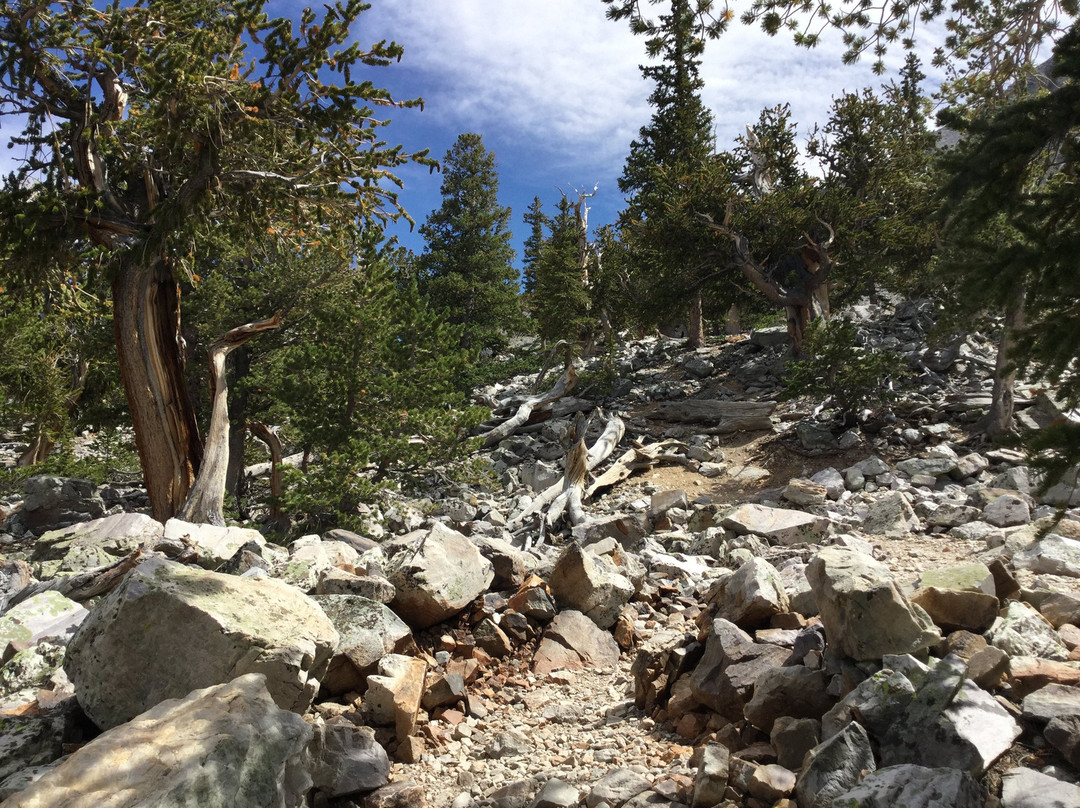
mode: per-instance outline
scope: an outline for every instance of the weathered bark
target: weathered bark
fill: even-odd
[[[270,488],[271,493],[270,508],[270,522],[279,530],[283,532],[288,529],[288,519],[284,517],[279,504],[284,492],[282,475],[283,459],[283,447],[279,436],[266,425],[259,422],[249,422],[246,427],[257,438],[266,444],[271,455]]]
[[[990,409],[986,421],[986,434],[992,440],[998,440],[1010,433],[1015,406],[1015,385],[1017,373],[1012,363],[1012,354],[1016,339],[1016,333],[1023,327],[1025,318],[1025,298],[1023,289],[1018,287],[1014,292],[1006,307],[1001,337],[999,341]]]
[[[75,602],[83,602],[106,593],[115,587],[125,576],[128,572],[139,564],[143,558],[143,549],[139,548],[127,556],[109,565],[70,575],[65,575],[31,583],[14,595],[8,603],[9,607],[43,592],[54,590]]]
[[[211,379],[212,401],[211,421],[207,436],[203,463],[193,484],[177,515],[184,521],[224,526],[224,496],[229,457],[228,389],[225,374],[225,360],[229,353],[242,345],[257,333],[276,328],[280,325],[280,313],[267,320],[243,325],[228,332],[216,341],[208,350]]]
[[[578,381],[578,377],[574,367],[570,365],[552,389],[546,393],[533,396],[527,399],[519,407],[515,415],[482,435],[484,446],[490,447],[512,434],[519,427],[526,423],[533,411],[545,408],[572,390]]]
[[[153,518],[163,522],[174,516],[188,494],[202,459],[202,447],[194,412],[184,379],[182,355],[177,340],[179,321],[179,294],[177,285],[163,259],[148,267],[126,263],[121,266],[112,288],[114,332],[118,361],[132,420],[145,486],[151,502]]]
[[[699,291],[693,297],[689,307],[687,325],[688,347],[694,350],[705,346],[705,338],[702,295]]]
[[[570,436],[571,445],[566,454],[564,476],[561,484],[562,490],[552,503],[546,516],[545,521],[548,528],[553,527],[561,517],[563,512],[567,513],[568,522],[574,527],[587,521],[582,502],[582,493],[588,470],[588,451],[585,446],[585,434],[587,430],[587,419],[579,412]]]
[[[759,430],[772,428],[770,417],[776,405],[772,402],[740,401],[689,399],[683,401],[655,403],[636,410],[634,415],[656,420],[700,424],[708,424],[711,428],[720,432],[734,432],[744,430]]]
[[[229,461],[226,479],[226,494],[232,496],[238,513],[242,519],[246,519],[248,514],[246,505],[247,481],[244,471],[246,464],[245,449],[246,445],[245,436],[247,422],[247,402],[248,396],[246,387],[241,385],[234,392],[230,413]],[[250,374],[250,350],[245,346],[236,352],[233,357],[233,370],[232,377],[234,384]]]
[[[636,472],[650,469],[659,463],[668,456],[661,454],[666,447],[685,446],[678,441],[666,440],[658,443],[645,446],[635,442],[633,447],[625,453],[606,471],[592,483],[584,495],[584,500],[590,500],[599,490],[608,488],[629,477]]]

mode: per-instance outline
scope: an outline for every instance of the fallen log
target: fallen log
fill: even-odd
[[[12,597],[8,604],[9,608],[29,598],[46,591],[57,591],[69,599],[80,603],[106,593],[115,587],[128,572],[140,563],[143,558],[143,551],[140,547],[127,556],[109,565],[97,568],[80,573],[53,578],[45,581],[37,581],[27,585]]]
[[[640,408],[633,413],[634,417],[671,422],[708,425],[708,431],[715,434],[757,430],[768,430],[773,428],[771,416],[776,406],[775,402],[737,401],[695,399],[672,402],[659,402]]]
[[[649,469],[658,464],[666,456],[661,454],[664,449],[675,446],[684,446],[679,441],[667,440],[646,446],[635,442],[632,448],[623,455],[602,475],[596,479],[584,494],[585,501],[591,499],[598,490],[608,488],[629,477],[635,472]]]
[[[571,364],[552,389],[545,393],[536,395],[528,398],[520,405],[515,415],[485,433],[481,436],[485,447],[493,446],[512,434],[519,427],[525,424],[534,410],[538,410],[548,407],[554,402],[571,391],[577,383],[578,375]]]

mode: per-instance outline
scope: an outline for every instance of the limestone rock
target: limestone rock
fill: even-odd
[[[1073,783],[1064,781],[1038,771],[1020,767],[1007,770],[1002,777],[1002,808],[1078,808],[1080,804],[1080,787]]]
[[[1031,518],[1030,507],[1027,499],[1024,495],[1012,494],[1004,494],[995,498],[984,507],[982,520],[996,527],[1007,527],[1027,524]]]
[[[388,654],[378,661],[378,673],[368,677],[368,686],[363,703],[364,714],[371,723],[378,726],[393,726],[398,741],[404,741],[413,731],[421,704],[427,664],[423,659],[396,654]]]
[[[32,645],[46,639],[65,645],[89,613],[82,605],[53,590],[47,590],[18,603],[0,617],[0,652],[11,641]]]
[[[1009,601],[1006,607],[985,635],[988,642],[1013,656],[1033,656],[1053,660],[1064,660],[1068,658],[1068,650],[1050,624],[1030,605],[1017,601]]]
[[[375,739],[374,731],[366,727],[359,727],[351,724],[337,723],[333,724],[320,724],[313,727],[313,736],[306,749],[304,758],[305,766],[313,781],[314,787],[330,797],[336,797],[372,791],[387,784],[389,779],[389,760],[385,750]]]
[[[984,790],[969,773],[950,768],[930,768],[908,764],[885,767],[870,774],[857,786],[837,797],[833,805],[845,808],[929,808],[985,808],[986,796]]]
[[[339,639],[336,630],[318,606],[291,586],[274,580],[258,581],[194,569],[157,557],[145,560],[98,603],[70,643],[64,667],[75,687],[81,707],[102,728],[117,726],[166,699],[180,697],[195,689],[225,682],[247,673],[264,673],[268,690],[281,708],[302,712],[308,708]]]
[[[182,541],[192,546],[197,554],[197,564],[206,569],[215,570],[231,558],[242,547],[250,542],[265,546],[265,539],[258,530],[238,527],[225,527],[206,524],[195,524],[174,518],[167,521],[164,527],[164,539],[172,541]]]
[[[312,782],[302,765],[302,755],[313,731],[300,716],[277,707],[266,689],[266,679],[261,674],[249,673],[224,684],[197,690],[180,699],[168,699],[122,725],[103,733],[26,789],[5,802],[5,808],[139,808],[152,805],[156,808],[237,808],[242,805],[270,808],[301,808]]]
[[[856,722],[851,722],[841,731],[808,752],[797,777],[796,791],[800,808],[830,808],[833,804],[833,799],[853,788],[866,772],[873,772],[876,768],[870,741],[865,729]]]
[[[721,802],[728,784],[729,768],[729,750],[720,743],[711,742],[702,747],[697,773],[695,777],[691,808],[711,808]]]
[[[1080,715],[1066,715],[1053,718],[1048,723],[1043,733],[1046,740],[1060,752],[1070,764],[1076,767],[1080,764]]]
[[[741,565],[734,574],[724,579],[720,587],[709,595],[709,603],[719,603],[720,609],[719,615],[741,627],[748,630],[766,625],[773,615],[785,613],[789,610],[789,602],[780,575],[772,565],[764,559],[755,557]]]
[[[806,754],[821,742],[821,721],[809,718],[793,718],[786,716],[780,716],[773,723],[770,734],[770,743],[777,753],[777,763],[793,771],[799,770]]]
[[[829,519],[798,511],[753,504],[745,504],[739,506],[725,516],[722,521],[723,526],[741,535],[749,533],[766,537],[773,543],[786,546],[798,543],[811,543],[819,541],[827,532],[829,525]]]
[[[915,692],[914,686],[902,673],[888,669],[879,671],[857,685],[823,716],[821,722],[821,738],[826,741],[842,730],[852,721],[857,721],[865,727],[873,737],[880,738],[902,717]]]
[[[883,494],[873,495],[867,506],[867,511],[861,527],[862,532],[870,536],[898,537],[917,529],[919,525],[918,518],[904,494],[899,491],[889,491]]]
[[[828,499],[828,489],[823,485],[814,481],[800,478],[793,478],[788,483],[783,492],[783,498],[792,503],[801,506],[817,506],[824,505]]]
[[[387,576],[398,592],[390,606],[415,630],[426,628],[456,615],[477,597],[486,592],[494,577],[492,565],[464,535],[436,522],[430,531],[412,533],[387,543],[384,547],[391,558]]]
[[[1067,718],[1073,716],[1080,716],[1080,687],[1058,684],[1049,684],[1024,697],[1022,704],[1024,718],[1040,723],[1048,722],[1058,718]]]
[[[637,795],[650,789],[652,784],[641,775],[628,769],[616,768],[604,775],[592,788],[586,797],[586,808],[597,808],[602,802],[614,808],[622,805]]]
[[[753,642],[750,636],[729,621],[719,618],[713,621],[712,630],[706,641],[704,655],[691,676],[691,687],[694,699],[732,721],[741,720],[746,703],[752,696],[755,683],[763,676],[781,667],[789,655],[788,649],[773,645]]]
[[[755,684],[753,696],[746,705],[744,713],[750,723],[766,732],[770,731],[775,721],[782,716],[818,719],[833,706],[834,700],[827,692],[828,683],[823,672],[797,665],[781,668],[764,674]]]
[[[1080,577],[1080,541],[1054,534],[1050,534],[1013,555],[1013,565],[1018,569],[1026,569],[1034,572],[1073,577]]]
[[[44,533],[35,544],[31,557],[42,578],[51,577],[63,572],[81,572],[110,564],[145,545],[154,546],[163,536],[163,525],[144,514],[134,513],[119,513]]]
[[[807,568],[807,573],[830,645],[845,655],[858,660],[876,660],[889,653],[913,653],[929,647],[940,639],[940,633],[923,609],[911,604],[898,587],[886,567],[868,556],[842,548],[824,548],[811,561]]]
[[[339,646],[321,682],[327,693],[341,694],[353,691],[363,692],[368,676],[376,671],[378,661],[388,653],[402,653],[412,645],[412,633],[407,624],[384,604],[358,595],[315,595],[310,598],[320,606],[339,634]]]
[[[579,670],[587,667],[609,669],[617,664],[619,657],[619,648],[611,634],[601,629],[591,620],[580,612],[573,610],[564,610],[553,619],[546,629],[534,658],[533,671],[538,674],[545,674],[558,669]]]
[[[549,586],[556,602],[560,607],[578,611],[588,616],[602,629],[610,628],[615,623],[622,608],[634,594],[634,584],[622,574],[608,556],[595,555],[574,542],[568,545],[558,560],[549,578]]]
[[[7,778],[23,768],[51,763],[62,756],[65,725],[65,720],[62,715],[55,713],[43,715],[0,715],[0,780]]]

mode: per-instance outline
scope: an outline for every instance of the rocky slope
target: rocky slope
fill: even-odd
[[[842,432],[811,402],[779,403],[761,429],[725,431],[731,402],[776,401],[784,347],[770,332],[688,354],[677,341],[651,339],[627,344],[614,393],[598,400],[588,389],[556,401],[549,416],[497,443],[486,453],[500,487],[493,491],[439,485],[422,498],[393,497],[371,511],[361,534],[338,530],[278,548],[253,530],[155,522],[142,514],[139,490],[44,478],[31,480],[23,497],[4,502],[0,535],[0,795],[5,805],[478,806],[505,808],[685,806],[1080,806],[1080,493],[1062,485],[1041,496],[1019,453],[982,446],[972,427],[988,394],[989,342],[970,337],[949,363],[922,350],[927,312],[907,304],[891,311],[861,310],[866,338],[905,352],[918,377],[890,415]],[[599,407],[625,421],[625,436],[594,478],[623,461],[628,476],[596,489],[578,526],[523,515],[560,477],[572,417]],[[1059,415],[1051,397],[1022,393],[1021,422],[1035,426]],[[511,411],[529,392],[524,377],[482,392]],[[605,423],[597,417],[586,442],[596,442]]]

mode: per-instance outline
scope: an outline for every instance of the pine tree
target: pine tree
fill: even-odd
[[[572,344],[580,341],[591,323],[589,312],[589,293],[585,286],[579,251],[579,222],[573,205],[564,194],[560,200],[556,214],[549,221],[550,233],[541,245],[536,266],[536,293],[533,305],[533,314],[539,335],[549,344],[562,340]]]
[[[539,196],[535,196],[529,208],[523,216],[523,222],[529,229],[529,234],[523,244],[523,268],[522,275],[523,293],[530,297],[535,293],[536,280],[536,267],[540,256],[540,252],[545,239],[544,228],[550,225],[550,219],[542,210],[542,203]]]
[[[506,345],[507,335],[517,324],[520,311],[509,225],[511,210],[498,204],[498,178],[495,154],[485,148],[480,134],[466,133],[460,135],[443,160],[442,205],[430,214],[420,231],[426,240],[426,248],[420,258],[421,288],[435,306],[446,311],[450,322],[462,327],[461,345],[471,350],[498,351]]]

